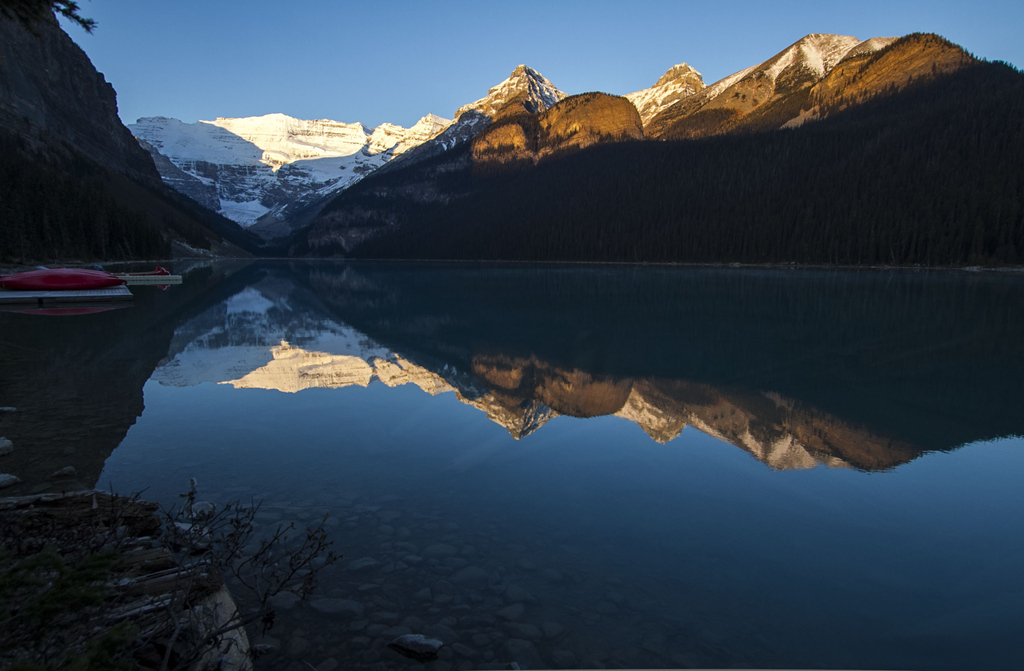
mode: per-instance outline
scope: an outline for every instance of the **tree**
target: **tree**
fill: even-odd
[[[74,0],[0,0],[0,8],[6,14],[29,24],[44,20],[54,13],[58,13],[80,26],[87,32],[91,33],[97,25],[94,19],[81,17],[79,4]]]

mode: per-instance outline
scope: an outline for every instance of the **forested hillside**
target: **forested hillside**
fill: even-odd
[[[361,257],[839,264],[1006,265],[1024,262],[1024,75],[1003,63],[979,63],[939,77],[918,81],[800,128],[681,141],[637,142],[599,146],[512,172],[474,169],[465,157],[422,166],[405,177],[405,185],[420,183],[421,189],[405,189],[397,172],[388,181],[368,179],[330,206],[336,211],[350,211],[352,226],[373,217],[387,225],[387,233],[370,238],[353,252]],[[425,185],[434,191],[427,207],[418,206]]]

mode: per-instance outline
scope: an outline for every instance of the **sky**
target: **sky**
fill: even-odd
[[[185,121],[282,113],[298,118],[361,122],[371,127],[387,122],[409,127],[428,112],[450,119],[457,107],[482,97],[521,63],[534,67],[566,94],[600,91],[621,95],[652,86],[670,66],[684,61],[701,72],[707,84],[768,59],[808,33],[835,33],[859,37],[900,36],[913,32],[934,32],[958,44],[978,57],[1024,67],[1024,2],[999,0],[974,2],[874,0],[791,2],[785,0],[673,1],[668,0],[472,2],[419,1],[351,2],[344,0],[84,0],[80,13],[99,23],[92,35],[64,21],[63,26],[117,91],[120,117],[127,124],[146,116],[167,116]]]

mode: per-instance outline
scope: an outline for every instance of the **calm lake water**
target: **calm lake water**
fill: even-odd
[[[177,265],[185,283],[165,290],[133,287],[134,307],[70,318],[0,312],[0,433],[16,445],[0,467],[24,480],[3,495],[96,486],[173,505],[194,476],[204,500],[262,499],[261,530],[328,517],[340,561],[325,570],[313,600],[282,609],[260,665],[267,669],[404,669],[420,666],[382,647],[400,632],[426,633],[447,643],[432,670],[483,668],[683,668],[687,667],[983,669],[1024,668],[1024,277],[1014,274],[366,264],[284,263]],[[323,598],[358,601],[363,615],[333,615]],[[74,476],[52,475],[70,465]]]

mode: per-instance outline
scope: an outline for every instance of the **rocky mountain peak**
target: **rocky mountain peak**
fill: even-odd
[[[686,63],[681,63],[673,66],[660,77],[653,87],[625,95],[636,107],[645,124],[660,112],[685,98],[689,97],[705,88],[701,73]]]
[[[704,87],[704,84],[701,73],[691,66],[684,62],[673,66],[663,74],[661,78],[656,82],[654,87],[663,87],[673,83],[680,82],[694,86],[698,90]]]
[[[468,111],[476,111],[494,119],[508,111],[536,113],[546,110],[567,96],[536,70],[525,65],[519,65],[512,72],[510,76],[489,90],[487,96],[467,105],[460,107],[455,114],[456,120]]]

